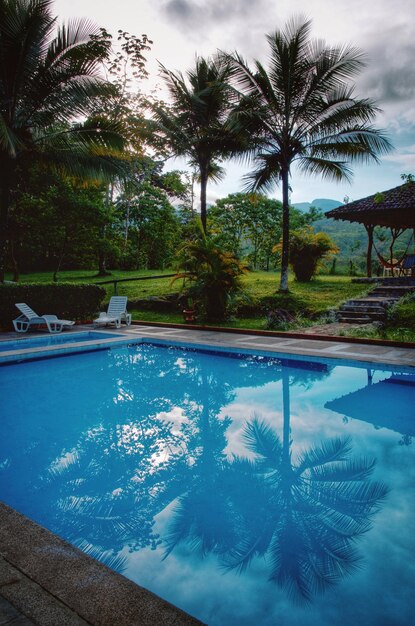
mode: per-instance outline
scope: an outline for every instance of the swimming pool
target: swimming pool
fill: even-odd
[[[330,360],[245,355],[141,343],[100,351],[4,366],[1,371],[0,398],[3,432],[0,442],[0,496],[4,501],[174,604],[212,625],[324,625],[355,623],[360,625],[411,624],[414,608],[414,452],[411,443],[414,432],[415,371]]]

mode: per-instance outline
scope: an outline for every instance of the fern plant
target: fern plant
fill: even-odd
[[[247,272],[247,268],[233,253],[223,250],[218,243],[217,238],[206,236],[202,230],[196,239],[184,243],[177,253],[177,273],[173,280],[184,279],[188,297],[192,298],[196,304],[199,313],[209,321],[220,321],[225,319],[232,297],[237,293],[242,291],[241,276]]]

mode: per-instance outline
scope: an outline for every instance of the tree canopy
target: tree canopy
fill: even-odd
[[[51,0],[0,0],[0,61],[2,70],[0,74],[0,158],[2,165],[0,172],[0,274],[3,278],[9,211],[21,180],[21,175],[28,163],[38,160],[84,178],[103,176],[113,173],[115,168],[114,151],[122,149],[124,142],[118,125],[101,116],[92,116],[95,98],[112,92],[113,86],[101,76],[100,67],[109,50],[109,41],[100,37],[100,31],[85,20],[76,20],[58,28],[51,10]]]

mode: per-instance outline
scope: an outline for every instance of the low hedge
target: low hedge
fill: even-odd
[[[40,315],[45,314],[56,314],[58,318],[78,321],[91,320],[99,310],[102,302],[106,295],[105,289],[97,285],[89,284],[57,283],[43,284],[0,284],[0,327],[5,328],[12,328],[12,321],[20,314],[14,304],[24,302]]]

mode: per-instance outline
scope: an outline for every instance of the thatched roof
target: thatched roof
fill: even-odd
[[[400,433],[415,436],[414,408],[415,396],[415,381],[413,375],[393,375],[389,378],[325,403],[325,407],[341,415],[371,423],[378,427],[386,428]]]
[[[361,223],[367,225],[374,225],[398,228],[415,228],[415,182],[406,182],[406,183],[392,189],[369,196],[360,200],[354,201],[325,213],[326,217],[348,221]]]

